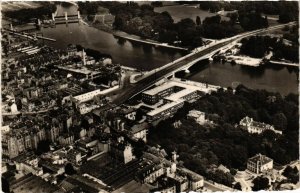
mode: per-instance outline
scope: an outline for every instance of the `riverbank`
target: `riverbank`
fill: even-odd
[[[110,27],[103,24],[97,24],[92,22],[86,21],[83,19],[84,24],[89,25],[87,26],[93,27],[100,30],[110,33],[115,36],[121,38],[131,41],[139,42],[152,45],[156,47],[163,47],[180,50],[187,51],[189,50],[186,48],[170,45],[166,43],[162,43],[154,40],[148,39],[143,39],[142,37],[135,35],[129,34],[125,32],[121,31],[116,31],[114,30]]]
[[[118,31],[114,31],[112,34],[115,36],[129,40],[153,45],[157,47],[164,47],[176,49],[183,50],[187,51],[188,49],[186,48],[174,46],[170,45],[166,43],[162,43],[149,39],[143,39],[140,37],[135,35],[127,34],[126,32]]]

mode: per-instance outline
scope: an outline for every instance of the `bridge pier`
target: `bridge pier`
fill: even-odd
[[[41,21],[42,20],[38,19],[37,24],[39,26],[41,26]]]
[[[68,20],[68,15],[66,11],[65,13],[65,17],[66,23]]]
[[[81,16],[80,15],[80,11],[77,11],[78,20],[80,20]]]
[[[56,14],[52,13],[52,21],[55,22],[55,15]]]

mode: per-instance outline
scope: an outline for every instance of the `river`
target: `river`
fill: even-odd
[[[63,50],[69,44],[79,44],[85,47],[95,49],[103,53],[109,54],[113,57],[113,61],[122,65],[136,68],[142,70],[150,70],[159,67],[172,61],[184,55],[184,53],[170,48],[159,48],[141,43],[127,41],[116,37],[106,32],[81,24],[73,23],[68,25],[62,24],[58,25],[54,28],[45,28],[41,29],[44,35],[44,36],[54,38],[58,41],[54,42],[47,42],[47,44]],[[211,84],[219,85],[225,87],[231,86],[235,87],[239,82],[250,88],[257,89],[265,89],[269,91],[282,93],[280,94],[285,95],[291,92],[294,93],[298,93],[298,80],[297,78],[298,70],[293,69],[293,70],[283,66],[272,66],[268,65],[257,68],[246,67],[238,65],[232,65],[228,63],[223,64],[215,62],[204,64],[200,63],[201,68],[196,68],[189,74],[185,74],[184,77],[191,80],[202,82],[207,82]],[[58,11],[63,12],[68,10],[68,14],[75,14],[75,6],[71,6]]]

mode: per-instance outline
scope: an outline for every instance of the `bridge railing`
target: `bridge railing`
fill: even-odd
[[[247,37],[258,33],[267,31],[275,29],[282,27],[286,25],[295,25],[295,22],[289,22],[291,23],[274,26],[268,28],[260,29],[248,32],[241,34],[228,38],[213,42],[213,43],[207,46],[203,46],[195,49],[189,54],[180,58],[165,65],[161,67],[157,68],[154,69],[145,73],[141,76],[139,74],[133,75],[131,76],[134,76],[129,79],[133,82],[130,83],[135,83],[155,73],[172,65],[177,62],[184,60],[189,57],[197,53],[198,52],[203,50],[209,47],[228,41],[233,41],[229,43],[231,43],[235,41],[238,41],[245,37]],[[190,62],[188,65],[188,66],[194,64],[196,60],[197,61],[201,60],[202,57],[203,60],[203,56],[201,57],[199,58]],[[223,48],[227,46],[228,45],[225,45],[220,48],[215,50],[212,52],[210,53],[215,53]],[[186,64],[185,67],[183,68],[186,68]],[[181,67],[179,70],[182,69]]]

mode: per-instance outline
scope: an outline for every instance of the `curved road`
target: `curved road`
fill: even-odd
[[[119,91],[117,96],[112,102],[117,105],[120,105],[133,96],[139,93],[145,89],[149,87],[158,81],[162,79],[172,72],[185,65],[216,50],[228,45],[229,44],[233,42],[249,36],[254,35],[272,30],[281,28],[287,25],[295,25],[295,21],[290,23],[277,25],[272,27],[257,30],[248,32],[232,37],[203,49],[203,50],[195,53],[189,57],[175,63],[167,67],[162,69],[151,75],[142,79],[138,82],[134,84],[128,84],[121,89]]]

